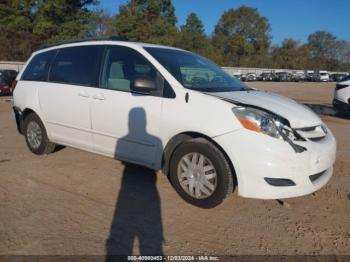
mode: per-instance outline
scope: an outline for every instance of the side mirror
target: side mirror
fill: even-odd
[[[134,82],[133,86],[131,87],[131,91],[147,94],[151,93],[152,91],[156,91],[157,89],[155,82],[152,80],[144,78],[137,78],[139,79],[135,79]]]

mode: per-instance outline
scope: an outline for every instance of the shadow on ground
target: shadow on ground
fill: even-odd
[[[161,209],[160,198],[156,186],[156,175],[154,171],[146,168],[130,164],[126,164],[123,174],[121,186],[111,226],[109,238],[106,243],[106,248],[108,257],[106,261],[113,261],[113,255],[129,255],[134,253],[133,250],[134,242],[138,240],[138,248],[141,255],[162,254],[163,230],[161,215]]]
[[[331,116],[339,118],[344,119],[350,120],[350,112],[338,110],[333,107],[333,106],[325,104],[312,104],[304,103],[304,105],[305,105],[312,109],[316,114],[326,116]]]
[[[161,214],[161,206],[160,197],[156,185],[156,181],[157,177],[155,171],[144,167],[124,163],[125,167],[123,172],[121,185],[110,230],[110,234],[106,244],[107,257],[106,261],[112,261],[116,258],[112,255],[127,255],[134,254],[133,250],[134,244],[138,242],[138,247],[140,255],[162,255],[163,251],[162,247],[163,241],[163,230]],[[128,134],[118,140],[115,150],[115,158],[129,153],[144,157],[140,152],[152,154],[153,150],[147,150],[143,145],[132,142],[143,139],[154,145],[161,145],[160,139],[153,135],[147,133],[147,125],[146,112],[142,107],[137,107],[130,110],[128,122],[129,126]]]

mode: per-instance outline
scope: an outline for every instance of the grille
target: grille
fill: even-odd
[[[296,129],[295,130],[300,136],[306,139],[308,139],[315,142],[322,140],[326,136],[327,132],[325,128],[320,125],[318,126],[308,127]]]

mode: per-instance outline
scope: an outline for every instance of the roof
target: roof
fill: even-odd
[[[80,39],[61,42],[55,44],[42,46],[38,51],[34,52],[35,53],[39,53],[45,51],[52,50],[64,47],[75,46],[88,45],[97,44],[101,45],[106,44],[111,44],[111,43],[125,46],[136,47],[152,47],[163,48],[181,50],[181,49],[173,47],[162,45],[146,43],[138,42],[129,42],[126,38],[122,37],[111,36],[113,37],[101,38],[94,38]]]

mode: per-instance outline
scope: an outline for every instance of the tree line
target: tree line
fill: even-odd
[[[300,69],[307,69],[339,71],[350,71],[350,42],[338,39],[327,31],[318,31],[309,35],[306,43],[301,43],[291,38],[286,39],[279,45],[272,45],[271,27],[267,18],[258,13],[257,9],[245,6],[225,11],[219,19],[212,34],[208,36],[205,32],[203,23],[195,13],[188,14],[185,24],[177,26],[177,18],[175,14],[175,8],[170,0],[129,0],[125,5],[120,5],[118,15],[109,15],[98,7],[98,0],[0,0],[0,60],[26,60],[32,52],[38,49],[41,45],[82,38],[95,38],[116,35],[127,37],[131,41],[154,43],[174,46],[195,52],[209,58],[218,64],[224,66],[257,67]]]

